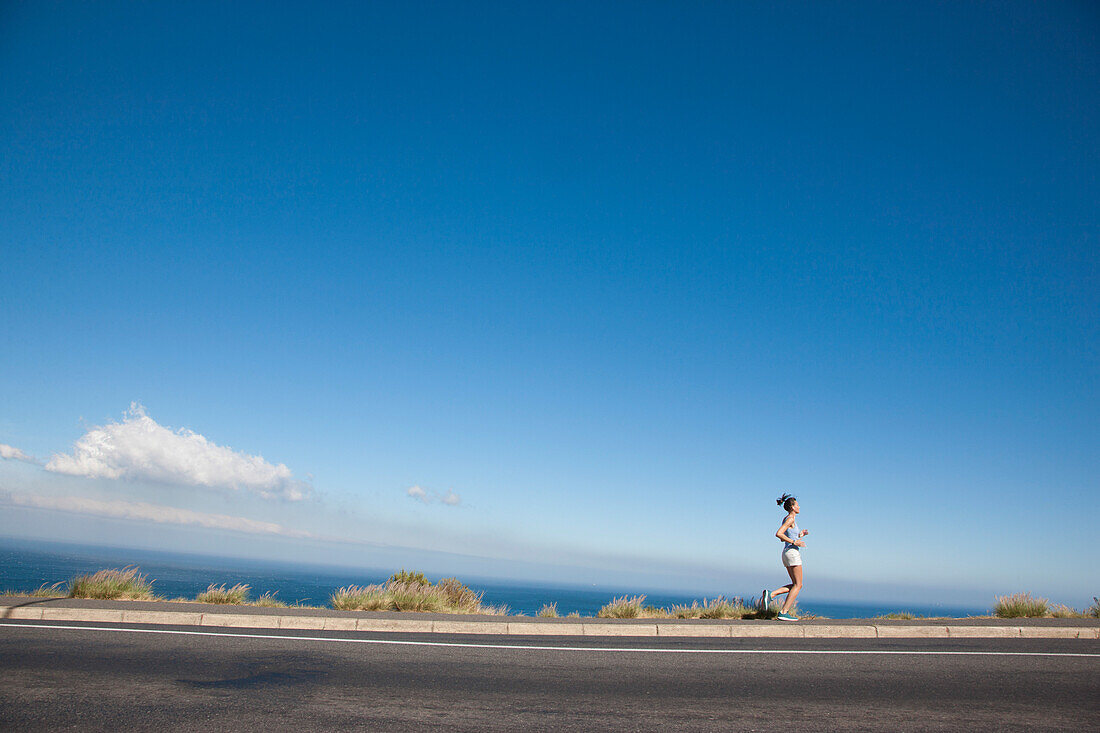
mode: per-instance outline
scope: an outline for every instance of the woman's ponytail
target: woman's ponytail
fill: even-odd
[[[776,500],[777,505],[782,505],[785,511],[791,511],[791,505],[795,500],[795,496],[785,493]]]

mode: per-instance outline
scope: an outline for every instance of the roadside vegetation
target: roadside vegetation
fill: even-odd
[[[625,596],[613,598],[610,602],[602,607],[597,614],[597,618],[617,618],[622,619],[639,618],[644,609],[642,608],[646,597],[643,595],[631,597]]]
[[[66,582],[62,581],[49,585],[45,583],[26,594],[35,597],[43,597],[48,598],[67,597],[69,592]],[[6,593],[10,595],[15,593]]]
[[[460,614],[510,615],[509,607],[483,604],[483,593],[473,590],[455,578],[445,578],[433,584],[422,572],[401,569],[382,583],[340,587],[329,597],[328,607],[339,610],[424,612]],[[633,619],[774,619],[778,614],[779,604],[763,609],[738,597],[706,599],[664,608],[647,604],[645,595],[617,596],[598,610],[596,618]],[[167,600],[153,594],[153,582],[134,565],[72,577],[69,581],[42,585],[30,591],[3,590],[0,596],[27,596],[43,598],[73,598],[115,600]],[[1092,605],[1080,611],[1064,604],[1051,604],[1048,599],[1022,592],[995,597],[992,616],[1003,618],[1100,618],[1100,597],[1094,597]],[[211,584],[194,599],[178,598],[172,601],[265,607],[326,608],[301,602],[289,604],[277,599],[275,592],[266,592],[254,599],[250,599],[251,586],[243,583],[232,584]],[[541,606],[535,615],[541,618],[562,618],[556,601]],[[926,619],[909,611],[895,611],[874,618],[890,620]],[[795,606],[790,612],[803,619],[822,618],[802,611]],[[580,618],[580,613],[570,612],[565,618]]]
[[[278,608],[288,607],[288,604],[275,598],[276,593],[268,591],[262,595],[250,604],[253,605],[263,607],[280,607]]]
[[[206,591],[200,592],[196,598],[197,602],[215,604],[230,604],[241,605],[247,603],[250,589],[249,585],[239,583],[227,588],[225,584],[220,585],[210,584]]]
[[[410,572],[403,569],[391,575],[389,579],[390,582],[424,586],[431,586],[430,582],[423,572],[416,571]]]
[[[772,620],[776,619],[779,614],[781,607],[781,603],[774,602],[769,608],[765,609],[754,607],[747,614],[742,617],[743,619]],[[787,612],[803,620],[810,620],[826,618],[822,616],[801,610],[796,602]]]
[[[348,586],[337,589],[330,598],[332,608],[340,610],[393,611],[411,611],[445,613],[506,615],[509,609],[505,607],[486,606],[482,602],[483,593],[474,591],[454,578],[446,578],[433,585],[422,573],[407,573],[403,570],[394,574],[384,583],[361,586]]]
[[[1100,599],[1094,597],[1094,603],[1089,607],[1081,611],[1075,609],[1064,604],[1057,604],[1051,605],[1048,599],[1033,596],[1029,593],[1015,593],[1008,595],[995,597],[995,604],[993,610],[994,616],[1002,618],[1100,618]]]
[[[152,582],[145,575],[141,574],[136,566],[128,566],[121,569],[107,569],[98,571],[92,574],[77,576],[69,581],[68,598],[78,598],[117,600],[156,600],[152,588]]]
[[[762,609],[757,606],[746,604],[743,599],[719,597],[665,608],[645,604],[646,595],[616,597],[598,611],[597,618],[608,618],[631,619],[635,618],[656,619],[773,619],[778,615],[779,605],[774,605],[767,609]],[[790,610],[801,618],[819,618],[812,614],[803,614],[796,607]]]
[[[689,605],[673,605],[669,611],[670,617],[681,619],[740,619],[752,614],[757,610],[746,605],[741,598],[726,599],[722,596],[712,600],[703,599],[702,603],[694,601]]]
[[[1008,595],[995,597],[994,615],[1001,618],[1033,618],[1046,616],[1049,608],[1049,599],[1035,597],[1028,593],[1015,593]]]
[[[44,584],[33,590],[27,591],[8,589],[0,591],[0,596],[21,596],[54,598],[63,597],[67,597],[68,592],[67,588],[60,588],[64,585],[64,581],[50,585]]]

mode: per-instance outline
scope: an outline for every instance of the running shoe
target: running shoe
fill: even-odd
[[[777,616],[777,620],[784,621],[799,621],[798,617],[785,613],[781,613]]]

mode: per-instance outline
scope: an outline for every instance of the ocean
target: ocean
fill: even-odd
[[[333,591],[339,587],[384,582],[390,571],[304,565],[145,550],[78,545],[0,538],[0,591],[30,591],[42,585],[68,581],[72,577],[101,569],[135,565],[153,581],[154,593],[165,598],[193,598],[211,584],[249,584],[253,598],[270,591],[283,603],[326,606]],[[560,616],[573,612],[592,617],[615,596],[645,594],[647,604],[663,607],[690,603],[703,597],[633,588],[629,589],[527,584],[459,578],[476,591],[483,592],[483,603],[510,608],[512,613],[534,616],[544,604],[556,603]],[[804,611],[828,618],[870,617],[902,610],[925,616],[966,616],[987,613],[989,609],[930,604],[903,604],[881,605],[817,599],[805,596],[797,604]],[[752,590],[745,600],[752,601],[756,596]]]

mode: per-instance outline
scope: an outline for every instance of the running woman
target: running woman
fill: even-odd
[[[783,621],[798,621],[799,619],[789,613],[802,587],[802,562],[800,550],[805,544],[801,538],[809,534],[809,530],[800,530],[797,523],[797,516],[800,510],[797,498],[785,493],[775,501],[788,513],[775,536],[784,543],[781,559],[791,579],[791,583],[772,592],[766,589],[761,594],[761,608],[766,611],[777,596],[787,594],[777,620]]]

